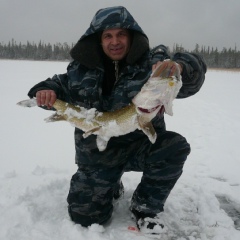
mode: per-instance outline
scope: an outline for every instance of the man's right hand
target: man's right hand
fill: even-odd
[[[177,76],[175,77],[179,78],[179,76],[182,72],[182,65],[179,64],[174,61],[170,60],[166,60],[162,62],[160,61],[159,61],[151,67],[153,72],[152,77],[161,77],[162,75],[166,77]]]
[[[56,93],[52,90],[41,90],[36,93],[36,95],[37,105],[40,106],[46,106],[47,108],[51,108],[56,100],[57,98]]]

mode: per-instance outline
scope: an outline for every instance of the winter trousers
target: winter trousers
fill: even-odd
[[[118,191],[123,173],[127,171],[143,171],[141,181],[134,192],[131,203],[130,209],[148,215],[155,215],[163,211],[164,204],[172,189],[182,173],[184,163],[190,151],[190,147],[185,138],[174,132],[167,131],[158,137],[155,144],[151,144],[147,138],[141,139],[137,142],[134,151],[128,152],[128,158],[125,164],[115,167],[105,167],[97,168],[91,165],[79,165],[78,171],[72,176],[69,193],[67,200],[69,204],[68,210],[71,218],[74,222],[86,227],[94,223],[103,224],[109,220],[113,211],[113,200],[114,192]]]

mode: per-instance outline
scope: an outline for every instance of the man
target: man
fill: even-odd
[[[79,129],[75,128],[75,140],[77,171],[72,177],[69,194],[67,200],[69,204],[68,211],[72,220],[86,227],[94,223],[103,224],[110,219],[113,209],[112,199],[119,198],[123,191],[121,177],[125,171],[139,171],[143,172],[142,178],[133,195],[130,208],[136,219],[136,224],[140,230],[146,228],[154,233],[154,227],[158,225],[162,226],[158,221],[158,213],[163,211],[165,201],[181,174],[184,163],[190,151],[190,147],[185,138],[177,133],[166,131],[164,119],[164,110],[163,107],[152,122],[157,134],[156,144],[151,143],[142,131],[137,130],[124,136],[111,138],[105,151],[100,152],[96,145],[96,136],[92,135],[86,138],[82,138],[83,132]],[[127,106],[149,78],[153,69],[160,63],[169,58],[166,46],[160,45],[150,51],[148,38],[129,12],[123,7],[110,7],[98,11],[91,22],[90,26],[70,52],[74,61],[69,64],[66,74],[56,75],[34,86],[29,93],[29,97],[36,97],[39,106],[44,105],[50,108],[57,98],[88,109],[95,108],[99,111],[112,111]],[[206,65],[200,56],[187,53],[176,53],[172,59],[181,70],[183,85],[177,97],[182,98],[188,97],[198,92],[204,81],[206,69]]]

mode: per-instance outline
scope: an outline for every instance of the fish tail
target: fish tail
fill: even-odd
[[[29,99],[18,102],[17,105],[21,106],[22,107],[33,107],[37,106],[37,102],[35,98],[31,98],[33,99]]]

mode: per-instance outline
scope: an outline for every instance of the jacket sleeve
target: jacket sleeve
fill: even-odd
[[[28,95],[31,98],[35,97],[37,92],[41,90],[53,90],[56,94],[58,99],[68,102],[71,102],[71,100],[69,88],[69,73],[72,72],[74,76],[78,73],[79,64],[77,61],[74,61],[70,62],[67,68],[67,73],[63,74],[57,74],[52,77],[40,82],[34,86],[29,90]],[[77,77],[79,78],[79,74]]]
[[[159,45],[157,46],[152,49],[151,49],[150,53],[151,59],[151,65],[155,64],[159,61],[163,61],[167,59],[170,59],[170,56],[169,56],[167,47],[163,45]]]
[[[199,55],[192,53],[177,53],[173,56],[173,60],[182,65],[183,66],[182,77],[182,82],[183,84],[177,96],[177,98],[185,98],[193,95],[199,91],[203,84],[205,79],[205,74],[207,70],[207,67],[205,62],[203,58]]]
[[[60,99],[66,101],[67,99],[68,94],[67,93],[67,86],[66,88],[67,82],[67,74],[58,74],[60,75],[55,75],[51,78],[49,78],[44,81],[40,82],[31,88],[28,93],[28,96],[31,98],[35,97],[37,92],[41,90],[53,90],[56,94],[58,99]]]

